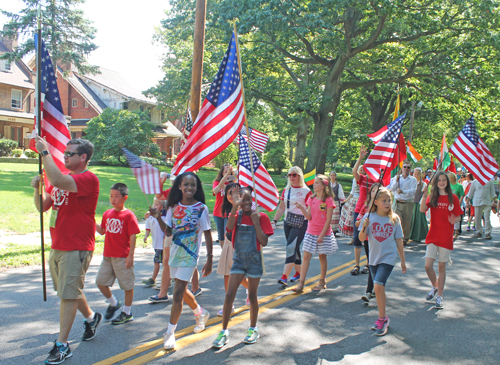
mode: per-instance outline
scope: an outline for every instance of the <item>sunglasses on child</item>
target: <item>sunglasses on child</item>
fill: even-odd
[[[293,177],[294,178],[298,176],[298,174],[296,173],[292,173],[288,174],[289,179],[291,177]]]

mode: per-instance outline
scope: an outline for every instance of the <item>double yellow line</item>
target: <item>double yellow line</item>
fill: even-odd
[[[136,356],[141,353],[145,352],[161,345],[162,347],[153,351],[124,363],[123,365],[141,365],[159,358],[173,351],[163,349],[163,338],[160,338],[96,363],[93,365],[111,365]],[[191,344],[202,340],[210,336],[215,336],[222,328],[222,317],[215,317],[208,320],[205,331],[197,334],[192,334],[195,325],[183,329],[176,332],[176,345],[175,350],[181,349]],[[305,285],[312,284],[304,287],[302,294],[297,294],[290,289],[292,288],[287,288],[271,295],[259,299],[259,315],[269,310],[296,298],[300,295],[309,293],[315,285],[320,275],[306,279]],[[236,309],[228,325],[228,329],[243,322],[250,319],[249,306],[243,306]],[[348,273],[355,261],[353,260],[332,269],[327,272],[326,283],[330,282]],[[359,264],[363,266],[366,262],[364,261]],[[363,261],[367,256],[362,256]]]

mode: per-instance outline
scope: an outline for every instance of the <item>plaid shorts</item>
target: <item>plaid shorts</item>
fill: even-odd
[[[162,263],[163,255],[163,249],[155,249],[154,262],[155,263]]]

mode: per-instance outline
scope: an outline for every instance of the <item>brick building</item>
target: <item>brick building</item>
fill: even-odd
[[[30,134],[34,121],[34,94],[35,88],[34,84],[35,76],[26,64],[22,61],[10,62],[7,60],[0,60],[0,137],[14,140],[18,142],[21,148],[28,148]],[[17,38],[10,38],[4,37],[0,39],[0,55],[10,51],[17,46]]]

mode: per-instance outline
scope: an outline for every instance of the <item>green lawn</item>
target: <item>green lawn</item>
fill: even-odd
[[[31,179],[37,174],[38,166],[29,164],[0,163],[0,230],[7,231],[19,234],[34,232],[39,230],[39,215],[35,208],[33,201],[33,189],[30,185]],[[134,212],[140,222],[148,208],[148,202],[152,203],[153,195],[148,195],[147,199],[141,191],[129,167],[101,166],[92,166],[88,168],[97,175],[100,181],[100,193],[96,213],[96,220],[99,222],[104,212],[111,207],[108,199],[109,189],[114,183],[119,182],[127,184],[130,190],[129,197],[126,203],[126,207]],[[200,171],[198,175],[203,183],[207,205],[212,213],[216,197],[211,194],[212,182],[218,172],[213,171]],[[349,193],[353,175],[339,173],[338,178],[347,194]],[[280,191],[286,186],[286,179],[276,175],[272,175],[274,182]],[[170,172],[170,168],[161,167],[162,171]],[[46,221],[48,220],[48,213],[45,213]]]

